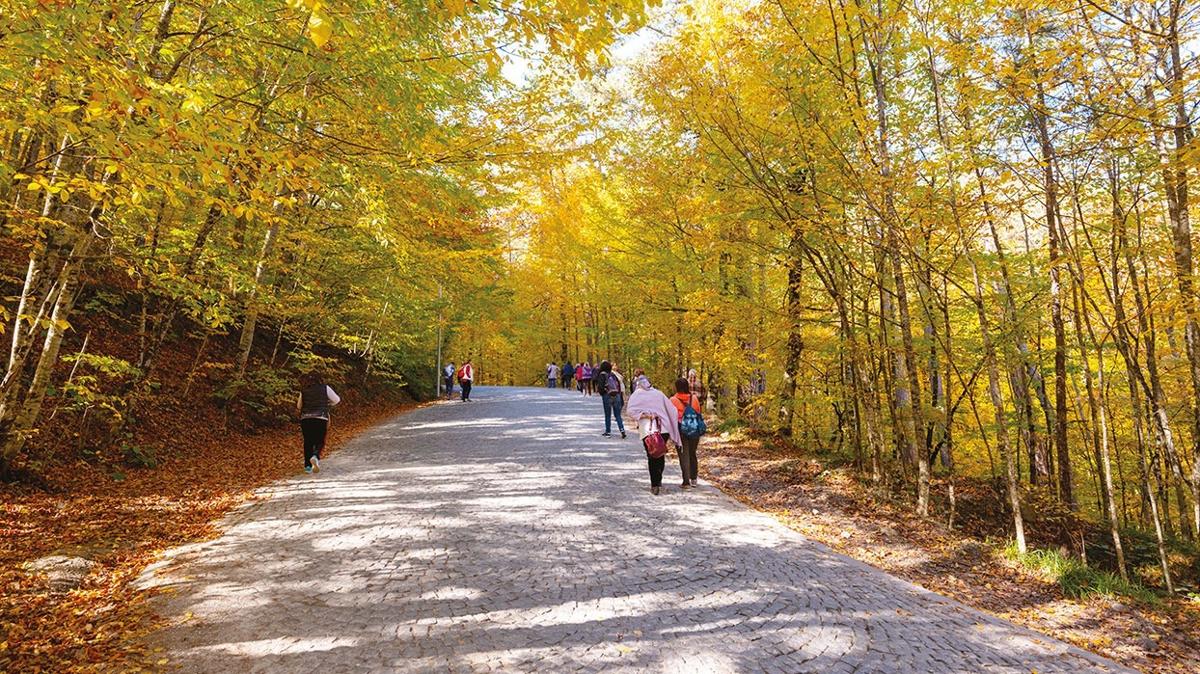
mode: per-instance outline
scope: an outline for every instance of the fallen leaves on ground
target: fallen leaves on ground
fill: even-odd
[[[290,427],[254,435],[228,435],[178,454],[155,469],[130,471],[123,481],[115,481],[86,463],[64,472],[56,494],[0,485],[0,672],[42,673],[151,670],[170,663],[160,654],[146,652],[138,640],[155,625],[143,594],[130,585],[161,550],[214,536],[218,520],[233,507],[251,497],[255,488],[299,472],[302,460],[297,431]],[[88,558],[99,564],[76,590],[53,591],[42,577],[23,568],[29,561],[54,553]],[[331,427],[330,451],[336,448],[360,431],[400,410],[397,403],[380,402],[346,410]]]
[[[790,527],[830,548],[968,605],[1076,645],[1142,671],[1166,674],[1194,674],[1200,671],[1200,604],[1183,598],[1165,601],[1159,606],[1136,605],[1104,597],[1075,600],[1064,597],[1060,587],[1004,559],[996,543],[977,540],[934,521],[913,517],[900,504],[874,497],[848,470],[830,468],[796,450],[766,445],[754,438],[727,436],[706,439],[700,466],[706,478],[734,497],[754,508],[772,513]]]

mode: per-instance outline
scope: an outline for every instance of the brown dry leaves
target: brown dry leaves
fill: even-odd
[[[159,551],[190,541],[208,538],[216,533],[215,522],[259,486],[298,472],[302,462],[296,433],[291,427],[257,435],[214,435],[198,446],[188,447],[156,469],[130,471],[126,480],[116,483],[87,463],[58,469],[55,481],[63,493],[30,492],[0,485],[0,672],[30,672],[135,671],[169,664],[159,654],[145,653],[136,641],[154,625],[143,595],[131,588],[131,583]],[[42,578],[21,569],[24,563],[49,554],[80,556],[98,562],[97,568],[77,590],[53,592]],[[393,404],[350,407],[331,428],[330,448],[336,448],[359,431],[399,410]]]
[[[1135,606],[1101,597],[1078,601],[1063,597],[1060,587],[1005,561],[994,544],[981,542],[936,523],[912,517],[902,505],[876,499],[845,470],[827,470],[820,462],[797,451],[744,438],[708,438],[702,447],[701,469],[707,479],[749,506],[773,513],[793,529],[840,552],[969,605],[1077,645],[1143,671],[1170,674],[1193,674],[1200,671],[1200,606],[1183,598],[1165,603],[1160,607]]]

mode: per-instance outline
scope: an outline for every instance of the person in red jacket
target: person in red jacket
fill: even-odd
[[[681,488],[688,489],[696,487],[698,474],[697,452],[699,437],[686,437],[681,435],[682,443],[676,447],[683,480]],[[695,412],[700,413],[699,397],[692,393],[687,379],[681,378],[676,380],[675,385],[676,394],[670,399],[677,411],[676,423],[682,420],[685,408],[690,405]]]
[[[457,374],[461,387],[461,400],[464,402],[469,402],[473,379],[473,367],[470,359],[467,359],[459,369]]]

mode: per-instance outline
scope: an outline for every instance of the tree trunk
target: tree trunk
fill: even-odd
[[[789,437],[793,434],[797,384],[801,360],[803,355],[804,341],[801,329],[801,291],[803,280],[803,267],[801,253],[799,249],[801,243],[798,223],[793,223],[793,231],[789,245],[786,300],[785,312],[788,319],[788,334],[784,369],[785,377],[782,388],[781,412],[778,432],[785,437]]]
[[[1054,336],[1055,393],[1054,402],[1055,415],[1054,436],[1055,452],[1059,471],[1058,478],[1059,495],[1062,501],[1074,510],[1075,505],[1067,432],[1066,346],[1061,294],[1060,262],[1062,243],[1058,212],[1057,183],[1055,172],[1056,154],[1049,132],[1048,110],[1043,86],[1039,78],[1037,85],[1037,100],[1034,112],[1034,118],[1041,155],[1044,197],[1044,215],[1047,227],[1050,264],[1051,318]],[[1029,47],[1033,48],[1033,36],[1029,33]]]
[[[1167,82],[1174,116],[1172,131],[1174,148],[1163,167],[1163,174],[1171,231],[1177,285],[1181,303],[1186,315],[1184,339],[1192,390],[1191,402],[1192,418],[1193,461],[1191,481],[1193,499],[1192,532],[1200,536],[1200,316],[1194,284],[1194,269],[1189,210],[1189,184],[1188,165],[1193,135],[1190,117],[1186,108],[1185,76],[1180,44],[1179,21],[1183,3],[1173,0],[1167,4],[1165,32],[1168,72]]]
[[[1014,533],[1018,551],[1023,555],[1027,550],[1020,504],[1019,481],[1015,459],[1009,443],[1007,424],[995,347],[991,337],[990,323],[983,303],[982,286],[974,257],[968,250],[968,257],[972,271],[974,283],[974,293],[973,302],[975,306],[983,344],[985,364],[988,371],[989,393],[995,414],[996,436],[998,450],[1005,465],[1008,497],[1013,519]]]
[[[0,429],[3,433],[3,444],[0,448],[0,466],[7,466],[21,450],[35,426],[55,366],[58,362],[58,355],[64,335],[69,328],[67,321],[76,297],[75,284],[85,257],[95,237],[90,228],[78,235],[69,256],[62,263],[55,284],[53,304],[45,336],[33,375],[24,398],[17,409],[10,412],[6,410],[4,418],[0,418]]]
[[[247,299],[247,310],[239,342],[239,352],[236,369],[238,378],[244,375],[252,349],[260,308],[257,302],[257,295],[271,257],[280,226],[276,216],[266,231],[258,260],[255,267],[255,272],[249,295]]]

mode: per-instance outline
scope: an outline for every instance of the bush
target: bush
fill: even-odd
[[[241,379],[235,378],[214,391],[214,397],[229,409],[238,410],[245,413],[256,425],[280,423],[289,419],[297,387],[294,376],[290,371],[273,368],[260,368],[246,372]]]
[[[125,463],[132,466],[142,468],[154,468],[158,466],[157,451],[152,447],[144,446],[131,443],[122,443],[122,451]]]
[[[1016,549],[1016,544],[1012,543],[1005,548],[1004,556],[1028,569],[1035,571],[1049,580],[1059,583],[1065,596],[1077,599],[1097,595],[1125,597],[1146,603],[1157,603],[1159,599],[1157,594],[1142,585],[1124,580],[1118,575],[1089,567],[1078,559],[1053,550],[1031,550],[1022,556]]]

